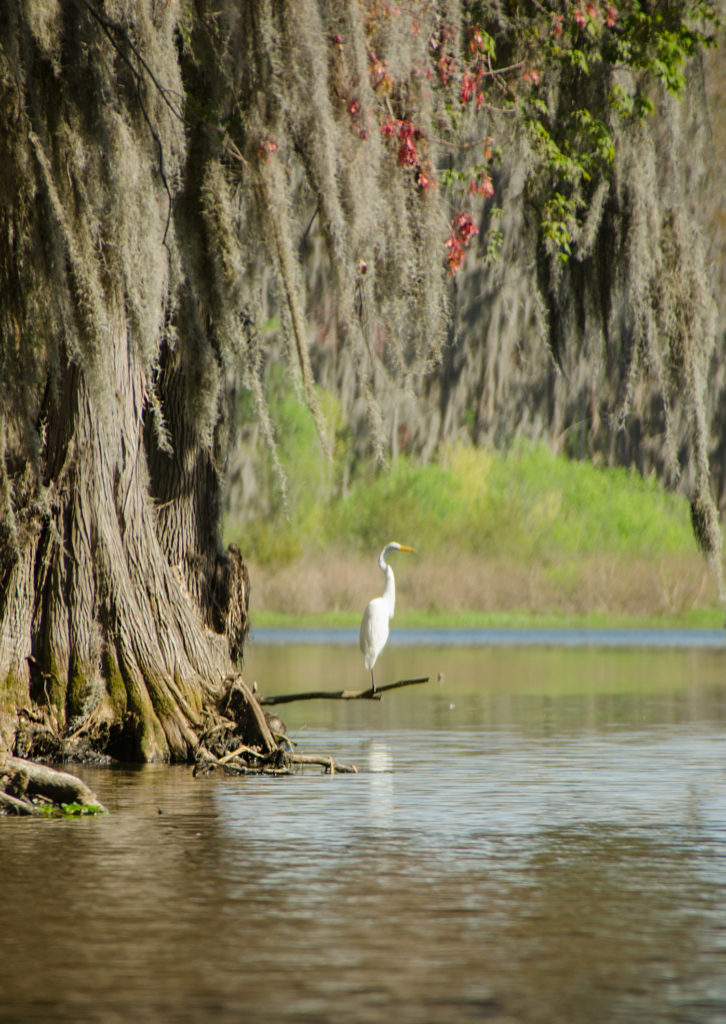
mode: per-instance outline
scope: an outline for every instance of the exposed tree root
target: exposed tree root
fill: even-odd
[[[110,763],[108,720],[102,715],[90,715],[70,734],[49,710],[30,707],[20,711],[14,754],[0,752],[0,814],[35,815],[105,812],[105,808],[92,790],[72,774],[39,763],[29,758],[80,763]],[[247,686],[240,675],[228,676],[217,704],[209,708],[197,730],[197,742],[190,754],[195,774],[217,771],[238,775],[290,775],[318,766],[327,774],[356,773],[356,766],[336,762],[330,755],[301,753],[295,750],[281,719],[261,707],[262,703],[284,702],[290,698],[261,698]],[[319,694],[344,699],[371,697],[370,691],[341,691],[341,695]],[[407,680],[379,688],[383,690],[426,680]],[[311,694],[301,695],[299,699],[310,699]]]
[[[231,774],[256,774],[287,775],[303,770],[305,766],[319,766],[329,773],[357,773],[354,765],[339,764],[329,755],[302,754],[294,751],[292,741],[287,737],[285,725],[278,717],[262,710],[263,701],[244,684],[240,676],[227,679],[227,692],[221,703],[221,713],[214,722],[210,722],[202,733],[195,754],[195,774],[221,771]]]
[[[80,779],[69,773],[7,754],[0,754],[0,812],[7,814],[34,815],[53,813],[100,813],[106,810],[94,792]]]

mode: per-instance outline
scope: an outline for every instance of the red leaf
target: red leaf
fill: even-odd
[[[396,132],[396,125],[392,118],[390,117],[380,125],[380,129],[382,134],[387,138],[391,138]]]
[[[460,97],[462,104],[469,102],[474,94],[475,82],[471,74],[467,71],[464,75],[462,80],[461,87]]]
[[[494,187],[491,179],[485,171],[482,175],[481,182],[477,183],[476,179],[472,179],[469,189],[470,194],[476,194],[484,196],[488,198],[494,195]]]
[[[398,154],[398,159],[399,165],[403,167],[408,166],[417,166],[419,163],[419,158],[414,143],[410,137],[405,137],[401,143]]]
[[[456,216],[452,222],[452,230],[459,242],[463,246],[468,246],[472,237],[478,234],[478,229],[474,222],[470,213],[465,212]]]
[[[436,181],[429,176],[426,171],[420,170],[418,176],[418,184],[426,195],[431,187],[437,188]]]

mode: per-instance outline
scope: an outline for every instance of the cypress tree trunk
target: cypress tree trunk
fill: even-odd
[[[107,371],[111,374],[117,399],[113,407],[99,410],[78,367],[66,364],[62,369],[57,402],[47,409],[47,437],[43,469],[52,496],[14,553],[4,549],[4,562],[12,564],[4,589],[0,675],[14,679],[15,702],[48,708],[57,731],[73,730],[83,725],[97,736],[107,727],[106,747],[133,759],[183,758],[196,742],[194,727],[200,724],[203,706],[218,692],[227,663],[225,646],[215,648],[203,631],[199,613],[164,554],[156,531],[157,515],[149,498],[141,429],[145,387],[144,376],[128,346],[124,320],[120,317],[111,332]]]
[[[184,129],[175,103],[182,94],[172,15],[161,5],[129,5],[124,21],[111,23],[94,4],[10,4],[0,13],[0,134],[5,163],[0,173],[0,370],[5,386],[0,403],[0,747],[33,753],[43,733],[63,742],[83,736],[97,749],[135,760],[187,759],[202,728],[218,706],[245,638],[248,582],[239,551],[221,552],[219,545],[219,489],[224,456],[198,410],[198,396],[220,372],[209,334],[177,330],[175,309],[186,282],[171,214],[184,148]],[[208,420],[219,421],[218,400],[207,398]]]

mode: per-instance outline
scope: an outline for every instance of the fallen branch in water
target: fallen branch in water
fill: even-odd
[[[332,756],[322,755],[308,755],[296,753],[292,754],[288,754],[287,758],[294,764],[307,765],[305,764],[319,765],[325,767],[327,772],[332,775],[336,773],[348,773],[357,774],[357,769],[355,765],[347,765],[335,762]]]
[[[244,745],[237,746],[237,748],[221,757],[216,759],[218,764],[223,765],[239,757],[241,754],[245,753],[257,759],[263,759],[267,756],[254,748]]]
[[[317,765],[323,767],[330,775],[345,773],[357,774],[356,765],[348,765],[337,762],[329,755],[301,754],[279,748],[275,751],[266,753],[244,745],[240,745],[225,755],[217,757],[209,749],[201,747],[197,749],[197,764],[194,770],[195,774],[208,773],[217,769],[225,770],[231,774],[255,774],[288,775],[293,774],[295,766]],[[254,758],[254,766],[250,765],[249,758]]]
[[[262,705],[271,705],[287,703],[303,700],[322,699],[351,700],[359,699],[380,700],[383,693],[388,691],[406,686],[427,683],[430,677],[421,677],[403,680],[377,687],[375,691],[371,689],[359,690],[319,691],[313,691],[295,694],[288,694],[265,697],[258,695],[258,702]]]

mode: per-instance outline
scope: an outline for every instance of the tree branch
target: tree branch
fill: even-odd
[[[313,691],[296,694],[288,694],[265,697],[258,697],[259,704],[264,705],[284,704],[302,700],[323,699],[350,700],[359,699],[380,700],[383,693],[395,689],[411,685],[423,684],[429,681],[429,677],[418,677],[420,678],[407,679],[377,687],[375,691],[371,689],[359,690]]]

